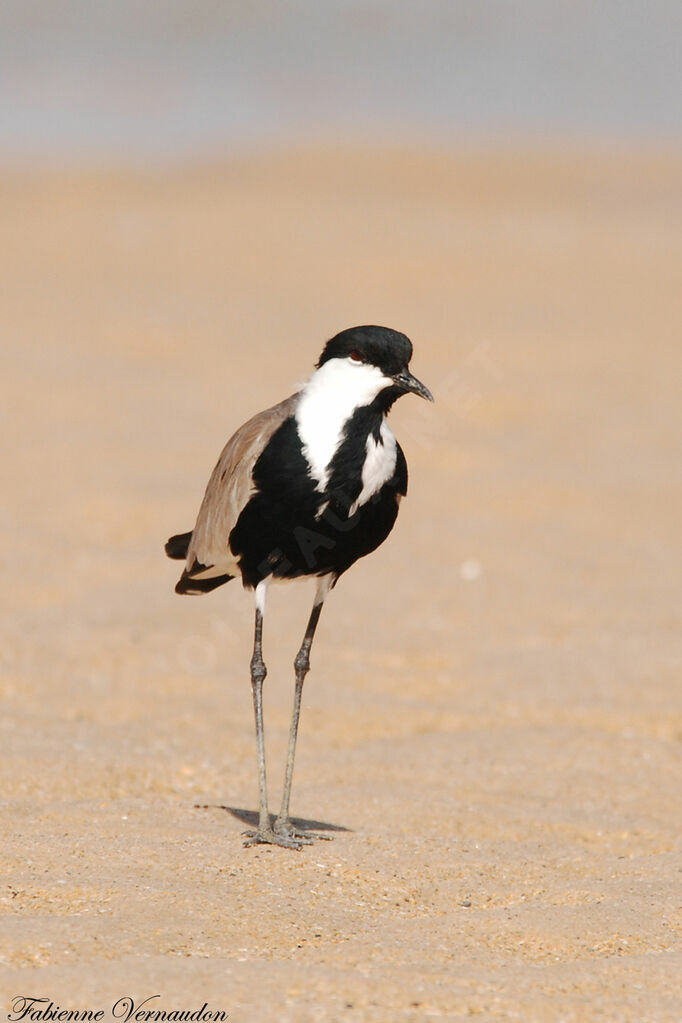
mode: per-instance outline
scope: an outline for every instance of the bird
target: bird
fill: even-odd
[[[186,562],[174,592],[185,595],[205,594],[238,577],[255,598],[254,639],[250,670],[257,743],[259,810],[257,829],[247,832],[245,845],[271,844],[296,850],[322,836],[302,832],[292,824],[289,807],[303,684],[310,667],[310,652],[325,598],[341,576],[360,558],[374,551],[392,531],[408,482],[406,458],[386,418],[396,400],[409,392],[433,402],[432,393],[408,369],[414,348],[407,335],[386,327],[367,325],[345,329],[328,340],[310,378],[298,392],[245,422],[227,442],[210,477],[193,530],[172,536],[164,546],[168,557]],[[294,660],[295,687],[281,807],[273,823],[268,808],[263,718],[263,683],[267,673],[262,643],[267,587],[274,580],[287,581],[312,577],[316,582],[314,602],[300,648]]]

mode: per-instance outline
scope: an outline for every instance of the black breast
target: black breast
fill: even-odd
[[[310,477],[294,418],[287,419],[272,437],[255,465],[253,475],[256,491],[242,512],[230,536],[230,547],[238,557],[245,585],[253,586],[269,575],[284,578],[333,574],[338,577],[358,559],[376,549],[390,533],[398,513],[398,496],[407,493],[407,468],[403,453],[398,444],[395,474],[374,497],[349,517],[348,511],[362,490],[362,468],[365,458],[367,437],[371,433],[380,443],[381,412],[368,406],[357,410],[347,423],[342,441],[331,463],[327,487],[323,493],[316,489],[316,481]]]

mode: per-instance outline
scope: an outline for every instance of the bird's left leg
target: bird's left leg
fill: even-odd
[[[326,838],[330,836],[309,835],[294,828],[289,816],[289,808],[295,753],[303,684],[310,667],[310,651],[324,601],[331,582],[331,576],[326,576],[319,579],[314,603],[309,619],[303,641],[294,662],[295,674],[295,690],[284,785],[281,808],[273,828],[276,835],[288,838],[306,844],[312,844],[314,838]]]
[[[251,678],[257,741],[259,788],[260,799],[258,828],[244,833],[247,837],[245,845],[272,844],[298,849],[303,844],[284,834],[276,835],[271,827],[267,800],[266,774],[262,701],[262,690],[267,671],[262,654],[262,633],[265,604],[266,581],[262,581],[256,589],[256,603],[253,656],[251,662]]]

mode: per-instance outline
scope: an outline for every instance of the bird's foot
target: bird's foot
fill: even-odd
[[[332,836],[302,831],[295,828],[290,819],[285,820],[276,820],[273,826],[263,829],[249,830],[242,833],[246,836],[245,847],[249,847],[259,844],[270,844],[299,850],[305,845],[312,845],[315,840],[333,841]]]
[[[278,818],[274,824],[274,830],[276,834],[285,836],[302,844],[308,845],[312,844],[317,840],[322,840],[333,841],[332,836],[304,831],[295,828],[290,818],[283,820]]]
[[[302,836],[275,831],[272,827],[268,827],[264,829],[252,830],[242,832],[246,837],[244,844],[245,848],[260,844],[264,844],[277,845],[286,848],[300,850],[304,844],[309,844],[309,841]]]

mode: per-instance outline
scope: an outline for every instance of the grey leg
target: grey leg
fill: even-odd
[[[295,753],[303,684],[310,667],[310,651],[328,586],[319,585],[316,601],[312,609],[303,641],[294,662],[295,674],[295,690],[282,802],[280,811],[274,825],[275,834],[292,839],[303,844],[312,844],[313,838],[326,837],[317,835],[310,836],[295,830],[289,818],[289,808]]]
[[[263,718],[262,707],[262,690],[267,671],[262,655],[262,635],[263,613],[258,605],[255,613],[254,648],[251,663],[251,679],[256,729],[260,799],[259,810],[259,823],[257,831],[244,832],[247,836],[246,846],[263,843],[280,845],[292,848],[300,848],[300,843],[289,836],[275,834],[270,824],[267,797]]]
[[[265,832],[269,827],[269,815],[268,811],[263,717],[262,704],[262,695],[263,683],[267,674],[267,669],[262,657],[262,631],[263,615],[257,607],[255,615],[254,648],[251,663],[251,680],[256,730],[260,802],[259,807],[259,821],[258,832]]]

